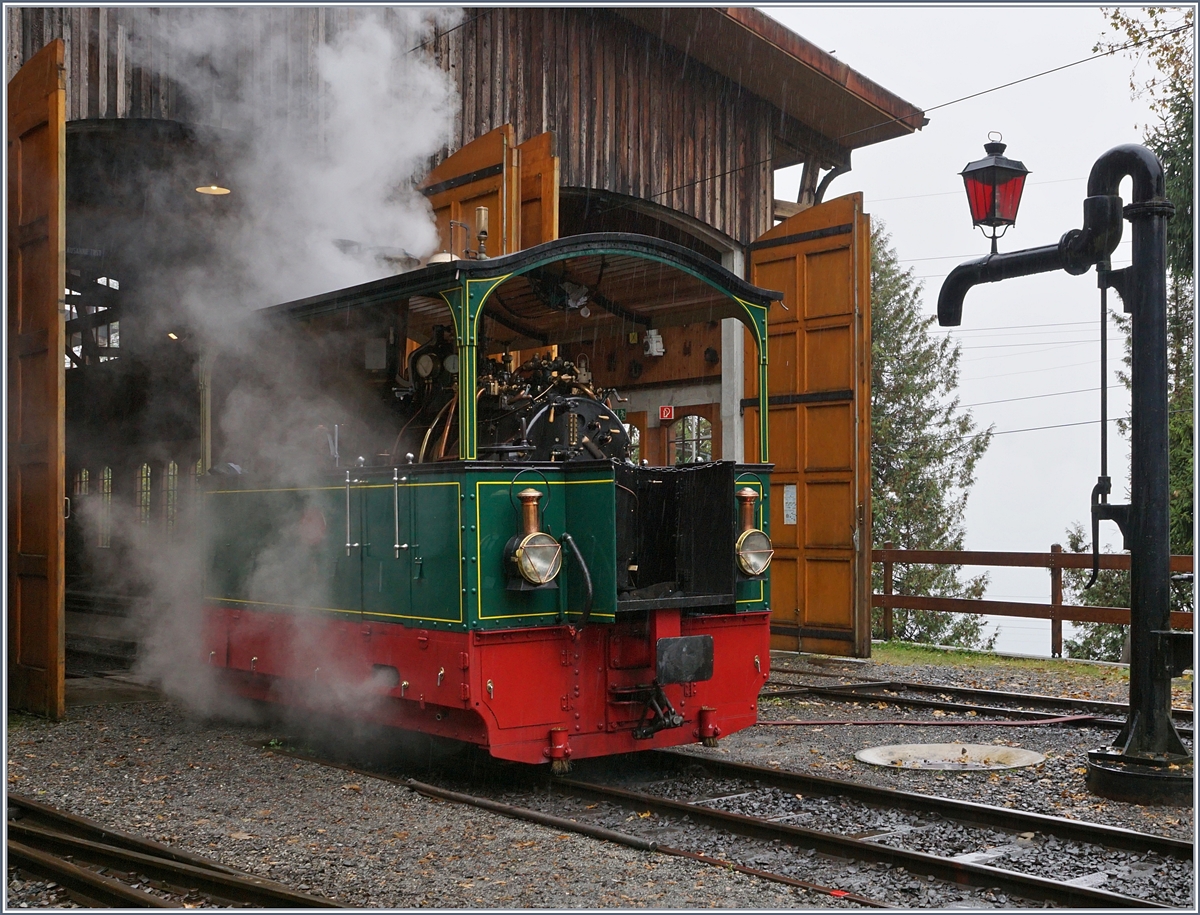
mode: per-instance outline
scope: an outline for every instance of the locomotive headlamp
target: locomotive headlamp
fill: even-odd
[[[505,561],[510,570],[516,572],[517,576],[510,575],[510,590],[523,590],[546,586],[553,582],[560,570],[562,561],[561,546],[553,537],[539,530],[538,508],[542,492],[529,487],[516,495],[522,504],[522,531],[510,539],[505,549]]]
[[[735,550],[738,567],[745,576],[758,577],[764,574],[770,565],[773,555],[773,546],[768,534],[754,527],[754,510],[759,495],[752,489],[747,487],[740,490],[735,494],[740,504],[741,532],[736,542]]]
[[[960,174],[964,180],[973,222],[976,227],[985,226],[991,228],[992,253],[996,253],[997,229],[1014,225],[1026,177],[1029,172],[1020,161],[1009,159],[1002,155],[1006,148],[999,133],[993,132],[984,146],[987,157],[968,164]]]

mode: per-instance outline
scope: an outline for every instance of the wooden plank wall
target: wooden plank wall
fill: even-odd
[[[562,186],[600,189],[644,199],[687,214],[746,244],[772,227],[774,128],[780,114],[773,106],[608,10],[520,8],[469,10],[463,24],[435,41],[437,58],[444,69],[453,74],[462,91],[455,146],[462,145],[504,123],[512,122],[518,143],[549,129],[557,134]]]
[[[140,7],[104,8],[7,8],[6,80],[10,80],[23,63],[48,42],[60,37],[64,41],[67,77],[67,119],[128,118],[162,118],[222,126],[226,111],[221,104],[221,92],[236,84],[253,96],[264,113],[287,112],[299,121],[320,113],[321,86],[317,76],[316,54],[321,45],[352,21],[357,12],[351,8],[320,8],[258,7],[252,16],[236,10],[227,11],[230,17],[237,17],[247,46],[268,41],[280,33],[288,35],[287,54],[272,55],[270,67],[252,53],[238,52],[234,65],[237,71],[235,80],[213,80],[209,87],[186,98],[179,88],[179,65],[157,20],[162,15],[159,9]]]
[[[513,123],[518,144],[549,129],[557,133],[562,186],[603,190],[645,199],[696,218],[744,244],[771,229],[775,133],[794,133],[773,106],[613,13],[597,9],[516,7],[500,9],[466,9],[461,23],[439,35],[424,48],[456,81],[462,94],[454,141],[430,167],[454,150],[508,121]],[[186,99],[178,89],[169,48],[148,41],[141,66],[134,66],[129,42],[154,30],[139,25],[160,12],[147,8],[8,8],[7,78],[47,42],[60,36],[67,45],[67,119],[130,117],[165,118],[224,126],[219,84],[203,97]],[[352,8],[258,7],[248,21],[265,37],[268,25],[286,28],[291,52],[267,74],[257,69],[252,54],[239,54],[236,67],[268,109],[285,110],[299,122],[320,116],[323,101],[316,73],[316,50],[361,13]]]

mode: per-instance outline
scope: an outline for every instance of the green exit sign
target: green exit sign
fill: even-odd
[[[627,420],[627,410],[624,408],[619,408],[615,411],[618,418],[624,424]]]

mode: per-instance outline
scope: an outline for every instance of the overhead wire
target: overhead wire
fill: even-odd
[[[973,328],[958,328],[936,329],[932,332],[947,333],[958,333],[992,331],[998,330],[1072,326],[1077,325],[1092,325],[1095,321],[1090,320],[1086,321],[1062,322],[1055,322],[1040,324],[1027,324],[992,326]]]
[[[1062,341],[1042,340],[1003,344],[963,345],[959,348],[964,351],[969,351],[986,349],[1009,348],[1046,345],[1051,346],[1078,345],[1077,344],[1100,342],[1096,339]]]
[[[1182,31],[1191,30],[1192,24],[1181,26],[1114,48],[1056,67],[945,102],[922,110],[924,114],[1020,84],[1107,56],[1112,56],[1121,51],[1159,40]],[[835,138],[835,141],[904,120],[898,116],[881,123],[847,133]]]
[[[945,196],[961,196],[962,190],[958,189],[953,191],[939,192],[933,192],[921,194],[899,196],[890,198],[872,198],[872,204],[905,200]],[[1026,187],[1040,186],[1052,184],[1085,181],[1086,176],[1072,178],[1056,179],[1026,183]]]
[[[996,431],[989,429],[981,432],[962,435],[950,434],[944,434],[929,436],[927,440],[956,441],[964,442],[978,438],[1049,430],[1099,424],[1101,420],[1092,420],[1053,424],[1040,426]],[[1128,422],[1128,417],[1109,417],[1105,422]],[[1181,409],[1168,411],[1168,415],[1173,415],[1191,412],[1190,410]],[[912,444],[901,442],[900,447]]]
[[[423,42],[410,49],[407,53],[413,53],[446,36],[480,19],[486,13],[480,13],[444,31],[438,31],[435,29],[434,34]]]
[[[1071,395],[1081,393],[1094,393],[1098,390],[1097,386],[1069,391],[1054,392],[989,401],[964,404],[959,404],[959,409],[965,409],[979,406],[999,404],[1058,396]],[[1108,389],[1123,388],[1122,384],[1108,385]]]
[[[1095,364],[1099,359],[1095,359],[1082,362],[1034,369],[1022,370],[1011,372],[980,376],[976,376],[970,380],[974,381],[1000,377],[1007,377],[1018,375],[1057,370]]]

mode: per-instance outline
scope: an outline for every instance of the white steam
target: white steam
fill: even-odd
[[[339,10],[336,25],[329,10],[261,8],[165,9],[145,20],[148,34],[132,44],[131,55],[152,63],[154,48],[169,47],[170,71],[181,105],[197,122],[214,126],[230,140],[219,179],[233,190],[230,198],[217,204],[237,207],[237,226],[220,234],[212,262],[218,268],[191,274],[183,303],[208,333],[219,331],[212,318],[226,319],[240,311],[353,285],[397,271],[379,253],[423,257],[436,247],[437,235],[428,201],[413,187],[451,136],[458,96],[451,77],[436,65],[426,47],[435,26],[446,27],[459,12],[441,9],[400,8]]]
[[[234,215],[212,239],[202,265],[147,265],[157,272],[155,294],[172,300],[210,351],[254,359],[257,379],[269,378],[268,400],[251,388],[234,390],[224,401],[229,413],[212,418],[231,441],[253,436],[273,478],[303,478],[323,445],[330,400],[286,346],[261,349],[242,321],[256,308],[357,284],[397,272],[402,252],[420,258],[436,248],[437,235],[430,206],[414,186],[450,139],[457,103],[455,86],[421,45],[461,13],[441,9],[167,8],[143,16],[129,54],[143,68],[164,67],[176,90],[179,119],[218,128],[228,141],[219,181],[230,188]],[[200,608],[206,535],[195,512],[181,513],[170,540],[138,510],[102,504],[92,497],[81,525],[94,565],[114,569],[108,588],[147,596],[139,668],[172,695],[206,715],[225,709],[208,664]],[[294,542],[294,525],[262,542],[249,584],[255,598],[313,607],[325,606],[329,582],[316,577]],[[296,625],[291,644],[295,658],[321,665],[322,639]],[[369,684],[348,682],[327,692],[355,704],[372,691]],[[101,525],[112,539],[105,552],[96,548]]]

